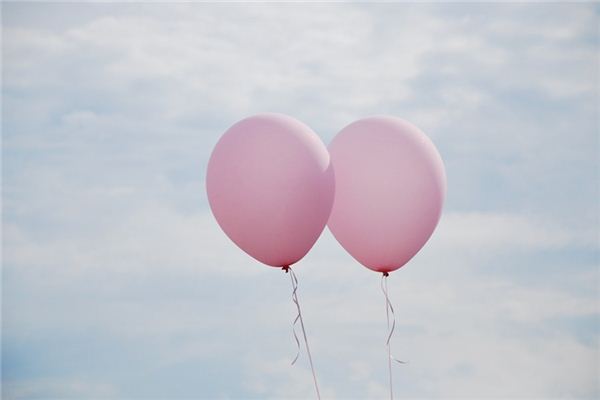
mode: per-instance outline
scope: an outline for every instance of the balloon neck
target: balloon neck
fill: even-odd
[[[387,272],[383,272],[383,276],[386,277],[390,276],[389,275],[389,273]]]
[[[283,266],[280,268],[284,271],[286,272],[284,273],[288,273],[288,272],[290,268],[290,266]]]

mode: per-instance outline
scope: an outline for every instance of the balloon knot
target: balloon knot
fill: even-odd
[[[386,277],[390,276],[389,275],[389,273],[387,272],[383,272],[383,276]]]
[[[282,266],[282,268],[280,268],[286,272],[284,273],[288,273],[290,268],[289,266]]]

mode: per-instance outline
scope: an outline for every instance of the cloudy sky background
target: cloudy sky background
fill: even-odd
[[[390,293],[398,314],[393,353],[411,363],[394,369],[396,398],[596,398],[600,396],[599,143],[599,6],[592,4],[283,4],[68,4],[2,3],[3,186],[2,393],[6,399],[49,398],[145,399],[157,398],[312,398],[313,390],[306,355],[290,368],[295,351],[290,325],[294,316],[288,275],[250,259],[224,236],[209,212],[203,181],[210,151],[222,133],[239,118],[265,111],[288,113],[312,127],[327,144],[348,122],[374,114],[392,114],[408,119],[430,135],[444,158],[448,176],[448,196],[442,220],[432,239],[407,266],[390,276]],[[385,312],[378,276],[349,257],[327,231],[297,268],[301,300],[323,395],[330,399],[386,397]]]

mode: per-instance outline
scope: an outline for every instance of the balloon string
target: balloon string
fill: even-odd
[[[302,332],[308,356],[312,374],[318,400],[321,399],[315,371],[307,337],[297,293],[298,287],[298,280],[292,269],[288,265],[281,268],[288,274],[289,271],[293,289],[292,294],[292,299],[297,309],[297,315],[293,323],[293,333],[298,349],[295,357],[291,364],[294,365],[298,358],[300,353],[300,345],[295,328],[298,321],[300,322]]]
[[[381,283],[381,289],[385,297],[386,316],[387,326],[389,332],[387,336],[386,345],[388,353],[388,364],[389,378],[390,400],[393,400],[392,366],[392,361],[403,364],[406,364],[406,362],[397,359],[391,355],[391,346],[390,341],[392,337],[393,333],[395,329],[395,315],[393,307],[391,302],[389,298],[389,294],[388,290],[387,279],[389,275],[387,272],[384,272],[382,276]],[[390,313],[391,315],[392,319],[391,328],[390,326]]]

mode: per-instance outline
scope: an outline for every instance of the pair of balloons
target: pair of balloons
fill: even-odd
[[[374,271],[388,273],[405,265],[425,244],[433,232],[439,220],[446,190],[446,178],[442,159],[431,140],[414,125],[396,117],[378,116],[355,121],[340,131],[328,148],[310,128],[294,118],[282,114],[264,113],[241,120],[228,129],[218,142],[209,160],[206,183],[210,207],[220,226],[232,241],[248,254],[265,264],[275,267],[288,267],[305,256],[327,225],[340,244],[360,263]]]

